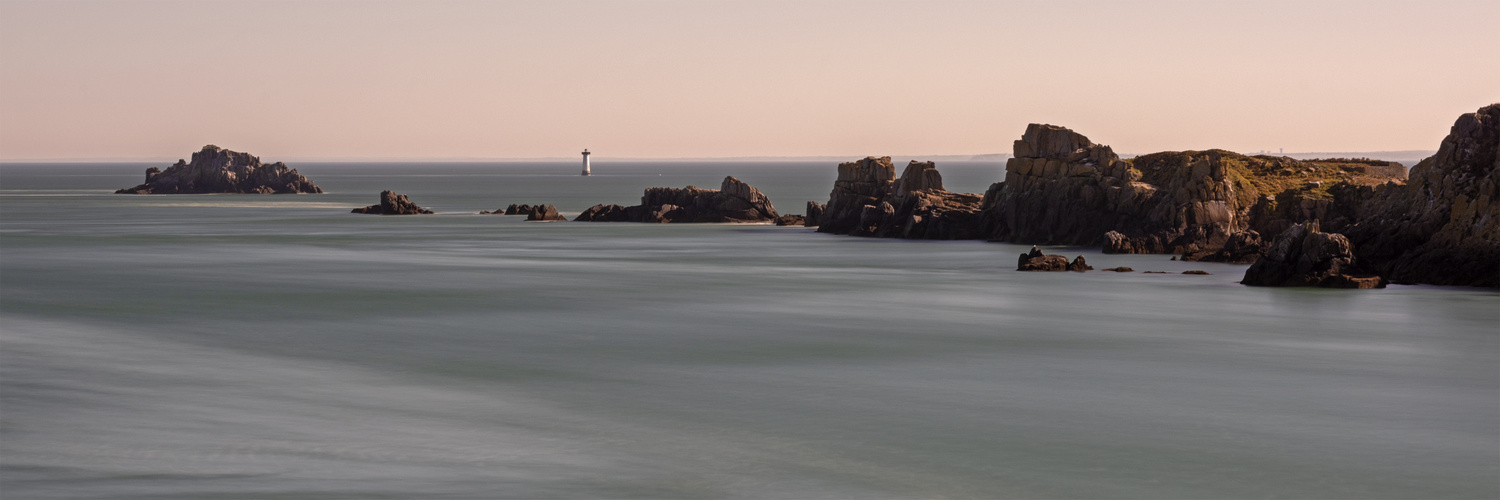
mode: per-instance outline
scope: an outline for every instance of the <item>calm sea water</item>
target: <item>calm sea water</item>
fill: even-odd
[[[516,203],[553,203],[570,215],[596,203],[634,204],[647,186],[715,186],[729,173],[764,190],[783,212],[801,213],[805,200],[826,201],[835,168],[822,163],[595,164],[596,177],[579,178],[572,163],[519,164],[298,164],[329,194],[294,196],[212,195],[124,196],[109,191],[139,183],[146,165],[6,165],[0,168],[0,489],[6,498],[1064,498],[1467,498],[1500,497],[1500,295],[1492,291],[1398,286],[1376,291],[1247,288],[1236,284],[1245,266],[1167,261],[1165,256],[1117,255],[1063,248],[1101,268],[1121,265],[1175,274],[1013,272],[1020,245],[873,240],[761,225],[526,223],[518,217],[467,215]],[[351,214],[348,209],[373,203],[380,189],[394,189],[440,215],[386,218]],[[998,163],[939,164],[951,190],[980,191],[1000,176]]]

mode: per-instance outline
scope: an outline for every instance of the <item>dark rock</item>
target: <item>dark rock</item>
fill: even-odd
[[[1072,263],[1068,265],[1068,270],[1081,272],[1084,271],[1093,270],[1094,268],[1086,264],[1084,257],[1080,255],[1076,257]]]
[[[1087,267],[1081,256],[1071,264],[1063,255],[1046,255],[1038,248],[1034,246],[1029,253],[1020,254],[1017,271],[1051,271],[1086,270]],[[1074,266],[1083,266],[1078,269]]]
[[[1472,113],[1461,115],[1443,140],[1437,153],[1412,167],[1405,185],[1394,182],[1373,189],[1362,208],[1364,212],[1356,224],[1345,231],[1361,260],[1392,282],[1491,287],[1500,287],[1500,104],[1492,104]]]
[[[806,221],[804,216],[793,214],[785,214],[776,219],[776,226],[805,226]]]
[[[838,168],[839,174],[827,205],[818,207],[816,222],[820,232],[866,236],[918,239],[974,239],[979,237],[978,217],[982,196],[975,194],[947,192],[943,187],[941,177],[933,163],[912,161],[898,180],[889,157],[868,157],[861,160],[840,164]],[[808,210],[810,214],[815,212],[811,203]]]
[[[1380,277],[1358,265],[1350,241],[1342,234],[1320,232],[1317,221],[1304,224],[1294,225],[1276,237],[1265,256],[1257,261],[1247,270],[1241,284],[1253,286],[1291,286],[1345,288],[1384,288],[1384,281]]]
[[[1185,261],[1223,262],[1241,264],[1249,264],[1254,262],[1264,255],[1265,247],[1258,232],[1251,230],[1247,230],[1231,235],[1221,248],[1183,254],[1180,259]]]
[[[386,190],[380,194],[380,204],[353,209],[352,213],[387,215],[399,215],[432,214],[433,212],[418,206],[411,202],[406,195],[402,195]]]
[[[573,221],[615,222],[627,222],[632,220],[632,219],[626,207],[619,205],[596,205],[579,214]]]
[[[1169,274],[1168,272],[1162,271],[1144,271],[1143,275],[1144,274]]]
[[[1191,275],[1208,275],[1212,274],[1205,271],[1199,270],[1187,270],[1189,271],[1184,271],[1180,274]]]
[[[826,205],[818,203],[814,201],[808,201],[807,203],[805,220],[804,225],[808,227],[814,227],[819,226],[826,207]]]
[[[276,194],[303,193],[322,193],[323,191],[294,169],[288,169],[284,163],[262,164],[258,158],[249,154],[227,150],[209,144],[201,150],[192,154],[192,162],[181,160],[164,171],[154,166],[147,169],[144,183],[135,187],[117,190],[115,194],[174,194],[219,193]]]
[[[530,206],[530,209],[526,213],[528,221],[566,221],[569,220],[559,214],[555,206],[549,204]]]
[[[641,205],[626,207],[615,205],[597,205],[580,214],[574,221],[613,222],[656,222],[660,223],[683,222],[715,223],[738,222],[772,222],[780,217],[767,197],[755,188],[731,176],[724,179],[719,190],[703,189],[692,186],[681,188],[652,187],[645,190]]]
[[[504,215],[528,215],[533,211],[533,207],[531,205],[523,204],[510,204],[504,211]]]
[[[1122,267],[1106,268],[1101,271],[1122,272],[1131,272],[1135,271],[1130,267],[1126,267],[1120,266]]]

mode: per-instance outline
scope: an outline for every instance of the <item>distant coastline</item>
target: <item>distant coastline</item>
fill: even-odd
[[[301,163],[502,163],[525,162],[577,162],[577,158],[560,156],[527,158],[383,158],[291,157],[279,161]],[[677,158],[621,157],[595,155],[595,161],[616,162],[825,162],[841,163],[863,154],[800,156],[683,157]],[[1395,151],[1278,153],[1271,156],[1284,156],[1301,160],[1327,158],[1364,158],[1399,162],[1408,167],[1423,159],[1436,154],[1437,150],[1399,150]],[[134,163],[173,163],[177,158],[160,157],[156,158],[73,158],[51,159],[0,159],[0,165],[7,164]],[[897,160],[914,159],[939,162],[968,161],[1004,162],[1013,157],[1011,153],[984,153],[986,154],[890,155]],[[1132,158],[1139,154],[1121,153],[1120,158]]]

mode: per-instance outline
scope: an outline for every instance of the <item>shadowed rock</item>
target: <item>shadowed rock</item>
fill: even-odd
[[[1241,284],[1253,286],[1291,286],[1337,288],[1381,288],[1386,285],[1383,279],[1358,265],[1350,241],[1342,234],[1320,232],[1317,221],[1294,225],[1276,237],[1265,256],[1258,260],[1247,270]]]
[[[780,217],[767,197],[757,189],[731,176],[724,179],[719,190],[703,189],[692,186],[681,188],[652,187],[645,190],[641,205],[626,207],[615,205],[597,205],[582,212],[574,221],[609,222],[655,222],[659,223],[690,222],[730,223],[735,222],[772,222]]]
[[[941,176],[932,162],[911,161],[899,179],[889,157],[868,157],[861,160],[840,164],[838,170],[839,174],[826,206],[819,206],[816,224],[821,232],[867,236],[919,239],[973,239],[978,237],[978,215],[981,197],[976,194],[947,192],[943,187]],[[810,214],[816,212],[810,201],[808,210]]]
[[[1363,207],[1365,215],[1346,232],[1359,258],[1392,282],[1500,287],[1500,104],[1493,104],[1458,118],[1441,144],[1438,153],[1411,168],[1406,184],[1392,183],[1376,188]]]

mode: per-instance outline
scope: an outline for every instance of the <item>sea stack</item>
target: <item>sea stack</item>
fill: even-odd
[[[403,215],[432,214],[433,211],[420,207],[411,202],[406,195],[395,193],[387,189],[380,194],[381,202],[376,205],[353,209],[352,213],[384,215]]]
[[[220,148],[214,145],[206,145],[200,151],[193,153],[191,162],[181,160],[164,171],[156,167],[147,168],[144,183],[134,187],[117,190],[115,194],[189,194],[212,193],[279,194],[314,194],[324,192],[294,169],[289,169],[284,163],[262,164],[259,158],[252,155]]]

